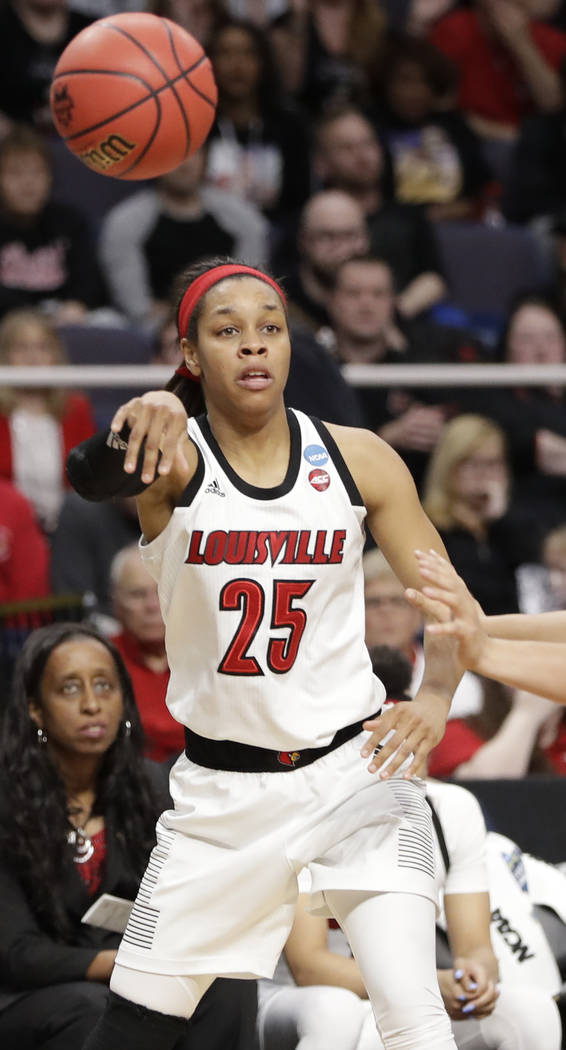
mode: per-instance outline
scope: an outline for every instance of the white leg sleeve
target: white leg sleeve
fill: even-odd
[[[329,907],[342,926],[359,967],[372,1004],[377,1025],[386,1050],[456,1050],[449,1019],[441,998],[436,973],[435,946],[435,911],[433,902],[421,895],[402,893],[386,893],[369,895],[351,891],[326,891],[325,896]]]
[[[356,1050],[359,1034],[368,1004],[351,991],[333,986],[281,986],[262,1001],[261,994],[258,1015],[259,1050],[335,1050]]]
[[[190,1018],[203,995],[214,981],[215,976],[203,975],[192,977],[152,974],[115,964],[110,981],[110,990],[124,998],[155,1011],[169,1015]]]
[[[458,1050],[560,1050],[562,1037],[560,1016],[555,1002],[540,990],[524,985],[503,988],[493,1013],[488,1017],[474,1023],[478,1034],[474,1035],[467,1021],[453,1023]]]

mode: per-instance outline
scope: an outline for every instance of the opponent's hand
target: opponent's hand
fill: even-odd
[[[426,766],[429,753],[439,743],[444,733],[449,704],[433,692],[421,689],[413,701],[402,701],[388,708],[379,717],[365,721],[362,728],[372,732],[361,752],[363,757],[372,756],[368,769],[370,773],[378,773],[379,779],[386,779],[398,772],[404,763],[408,763],[403,772],[403,779],[426,776]]]
[[[155,480],[156,476],[169,474],[181,449],[181,443],[186,440],[187,430],[187,414],[179,398],[169,391],[152,391],[140,397],[133,398],[118,409],[111,422],[111,430],[118,435],[126,422],[131,430],[123,470],[132,474],[136,468],[142,443],[145,439],[145,447],[142,468],[142,481],[148,484]],[[161,459],[157,468],[158,455],[161,450]]]
[[[426,625],[426,632],[435,635],[446,635],[454,637],[458,644],[458,657],[464,667],[474,669],[480,661],[483,650],[489,639],[483,625],[483,613],[464,582],[458,575],[452,565],[433,550],[428,552],[415,551],[421,575],[426,582],[421,591],[410,588],[405,593],[407,600],[428,618],[435,621]]]

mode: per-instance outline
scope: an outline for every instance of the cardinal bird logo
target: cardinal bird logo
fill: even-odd
[[[300,752],[296,751],[290,752],[279,752],[277,756],[279,763],[286,766],[292,766],[294,767],[301,757]]]

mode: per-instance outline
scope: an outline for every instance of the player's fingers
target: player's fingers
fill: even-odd
[[[429,598],[420,591],[410,588],[405,591],[405,596],[411,605],[421,612],[424,616],[433,618],[434,620],[443,621],[450,617],[450,612],[445,603],[435,601]]]
[[[446,605],[452,610],[459,606],[459,596],[452,590],[439,585],[432,586],[426,585],[422,589],[422,593],[428,598],[442,603]]]
[[[166,410],[161,407],[155,409],[148,415],[145,439],[144,458],[142,468],[142,480],[146,483],[150,483],[154,480],[161,442],[163,437],[166,420]]]
[[[140,398],[134,398],[118,408],[110,424],[110,429],[115,433],[119,433],[128,419],[131,412],[135,410],[136,406],[141,406],[141,402]]]
[[[175,461],[179,446],[179,442],[185,435],[187,431],[186,424],[186,417],[184,413],[169,418],[164,434],[161,447],[162,451],[162,457],[158,468],[161,475],[169,473]]]
[[[491,980],[487,988],[479,995],[474,997],[472,993],[468,993],[468,997],[475,1005],[475,1013],[481,1012],[485,1010],[491,1011],[495,1004],[498,994],[494,984]]]
[[[441,635],[447,636],[462,637],[466,630],[466,626],[460,621],[455,619],[442,622],[437,622],[425,625],[425,631],[436,636]]]
[[[127,421],[131,428],[124,466],[125,470],[130,473],[134,471],[138,462],[138,458],[141,446],[143,441],[146,436],[149,423],[149,408],[140,402],[135,408],[130,410],[127,417]]]

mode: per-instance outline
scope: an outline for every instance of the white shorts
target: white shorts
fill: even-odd
[[[368,733],[362,733],[308,766],[278,773],[246,773],[211,770],[195,764],[182,754],[171,772],[171,790],[175,809],[164,812],[157,824],[157,844],[152,853],[116,959],[119,964],[147,972],[172,975],[271,976],[294,920],[298,871],[307,865],[312,876],[311,907],[318,914],[329,915],[323,894],[328,890],[415,893],[436,901],[431,819],[422,780],[394,778],[382,782],[366,770],[370,760],[359,755]]]

